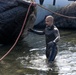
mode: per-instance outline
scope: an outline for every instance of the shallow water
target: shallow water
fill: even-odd
[[[61,38],[61,39],[58,44],[59,46],[59,51],[56,58],[55,62],[51,63],[53,64],[48,63],[45,55],[45,40],[44,35],[39,35],[31,33],[28,34],[28,36],[18,43],[12,51],[1,61],[0,62],[0,75],[76,75],[76,33],[75,29],[74,31],[69,30],[71,31],[60,30]],[[12,45],[3,46],[5,45],[0,45],[0,57],[1,57],[8,51],[11,46]]]

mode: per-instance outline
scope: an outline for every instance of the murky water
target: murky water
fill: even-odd
[[[58,44],[59,46],[59,51],[56,58],[55,62],[51,64],[48,63],[46,59],[45,52],[45,40],[44,35],[39,35],[31,33],[25,38],[16,45],[14,49],[10,52],[10,54],[1,61],[0,62],[0,75],[76,75],[76,33],[75,29],[74,31],[68,31],[60,30],[61,38],[61,39]],[[10,46],[8,45],[9,46],[0,45],[0,57],[1,57],[8,51],[11,46],[10,44]]]

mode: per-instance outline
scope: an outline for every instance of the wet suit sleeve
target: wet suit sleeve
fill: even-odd
[[[54,33],[56,38],[52,41],[56,43],[60,40],[60,34],[58,28],[57,30],[56,28]]]
[[[29,31],[39,35],[44,35],[45,32],[43,31],[32,29],[29,30]]]

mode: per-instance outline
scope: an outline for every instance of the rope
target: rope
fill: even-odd
[[[76,17],[68,16],[61,14],[55,12],[46,8],[41,5],[37,4],[38,6],[48,11],[60,16],[67,18],[76,19]]]
[[[28,16],[30,9],[33,3],[31,3],[28,8],[28,10],[26,14],[26,16],[23,23],[22,27],[18,36],[15,42],[5,55],[0,58],[0,61],[4,59],[13,49],[17,43],[22,33],[25,26],[26,20]]]

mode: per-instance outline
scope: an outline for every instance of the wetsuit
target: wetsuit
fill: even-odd
[[[46,57],[47,57],[49,61],[54,61],[55,58],[57,54],[57,42],[59,41],[60,37],[59,31],[55,25],[50,26],[52,27],[48,26],[47,25],[44,31],[31,30],[34,32],[38,34],[45,34],[46,44]]]
[[[59,31],[56,26],[52,25],[51,27],[49,26],[46,27],[45,30],[46,44],[46,57],[47,57],[49,61],[54,61],[55,58],[57,54],[57,42],[59,41],[60,37]]]

